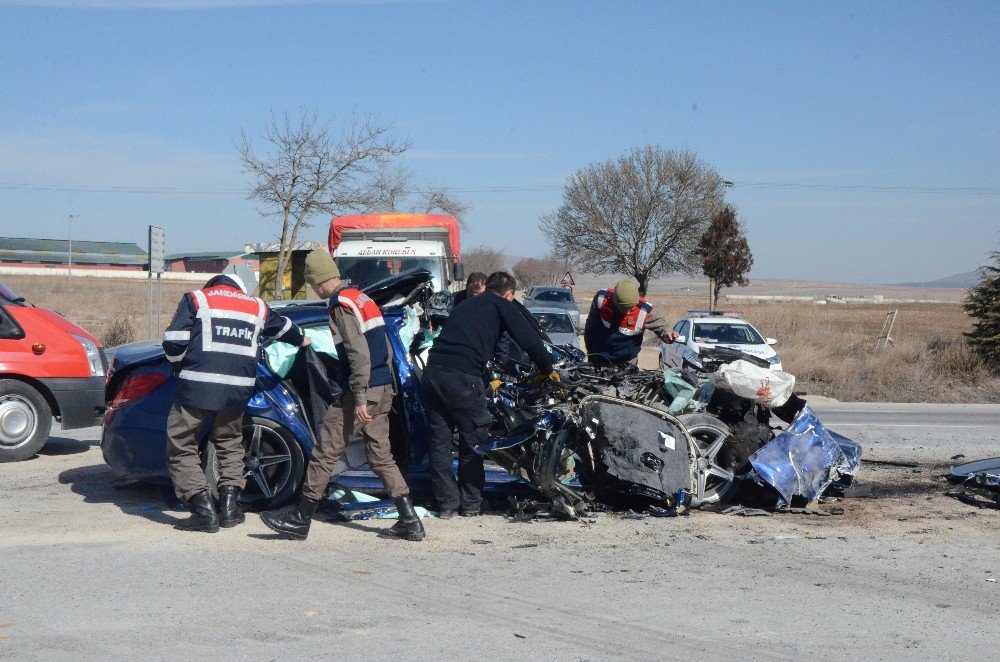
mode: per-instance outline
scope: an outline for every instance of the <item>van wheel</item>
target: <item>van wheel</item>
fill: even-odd
[[[44,398],[35,388],[16,380],[0,380],[0,462],[6,462],[26,460],[35,455],[48,439],[52,424],[52,411]]]

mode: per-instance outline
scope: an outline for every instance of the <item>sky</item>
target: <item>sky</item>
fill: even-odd
[[[567,175],[645,144],[693,151],[734,185],[725,192],[744,222],[755,262],[751,277],[867,283],[917,282],[975,269],[1000,240],[1000,2],[519,2],[355,2],[220,0],[0,0],[0,236],[65,237],[73,213],[73,238],[145,243],[147,224],[165,227],[168,252],[232,249],[273,238],[277,229],[246,197],[248,178],[241,172],[234,143],[241,130],[259,136],[269,113],[312,111],[337,123],[357,114],[373,114],[412,145],[404,163],[421,180],[448,187],[471,206],[463,246],[488,245],[514,255],[535,256],[547,251],[537,220],[558,208]],[[330,219],[319,216],[305,237],[323,242]]]

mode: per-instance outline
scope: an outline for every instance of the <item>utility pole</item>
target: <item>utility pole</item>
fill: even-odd
[[[71,214],[67,216],[68,224],[68,237],[69,241],[68,260],[68,278],[72,279],[72,221],[80,216]]]

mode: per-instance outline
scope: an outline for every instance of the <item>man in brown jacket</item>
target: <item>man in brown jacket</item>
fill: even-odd
[[[326,250],[314,250],[306,257],[305,278],[317,295],[329,300],[330,324],[341,367],[336,378],[343,390],[341,402],[330,407],[325,416],[318,441],[307,469],[300,500],[296,506],[261,513],[261,520],[272,530],[295,539],[305,539],[318,503],[322,499],[334,468],[354,434],[360,431],[364,439],[367,459],[372,470],[380,478],[397,507],[400,519],[387,531],[392,535],[417,542],[425,537],[424,527],[414,509],[409,489],[391,453],[388,416],[394,395],[392,355],[381,311],[376,303],[359,290],[342,285],[338,268]]]

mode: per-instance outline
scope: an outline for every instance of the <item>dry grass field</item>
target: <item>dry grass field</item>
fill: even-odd
[[[1000,402],[1000,376],[991,374],[966,346],[962,334],[971,328],[971,320],[958,303],[816,305],[810,303],[742,302],[737,306],[726,306],[725,310],[738,311],[765,335],[776,338],[784,369],[797,377],[796,390],[846,401],[932,402]],[[670,321],[679,320],[688,310],[707,308],[706,298],[660,295],[653,293],[649,299]],[[887,348],[875,350],[875,340],[882,328],[886,313],[895,309],[899,310],[892,333],[894,343]],[[647,337],[653,351],[644,350],[643,367],[655,367],[657,340]],[[577,292],[580,303],[589,301],[593,293]]]
[[[764,334],[776,338],[785,369],[798,378],[797,390],[849,401],[942,402],[1000,402],[1000,377],[993,375],[970,353],[961,336],[972,324],[958,303],[831,305],[796,303],[742,303],[736,308]],[[73,278],[5,276],[2,281],[34,304],[59,311],[111,346],[113,333],[131,324],[135,341],[146,338],[146,282],[77,277]],[[670,320],[678,320],[687,310],[706,307],[705,298],[654,294],[649,298]],[[197,285],[189,282],[171,283],[164,281],[162,293],[162,316],[157,338],[170,319],[181,294]],[[875,351],[875,339],[881,329],[887,311],[899,308],[893,334],[895,345]],[[649,345],[642,358],[644,367],[656,367],[656,339],[647,337]],[[594,292],[576,292],[584,312]]]
[[[133,330],[132,341],[147,339],[147,284],[145,280],[118,280],[74,275],[72,279],[62,277],[4,276],[0,279],[11,289],[35,305],[56,310],[91,333],[107,346],[121,343],[109,342],[111,332],[131,323]],[[198,286],[197,282],[177,282],[163,281],[161,293],[161,325],[154,335],[160,337],[164,328],[168,325],[182,294]]]

